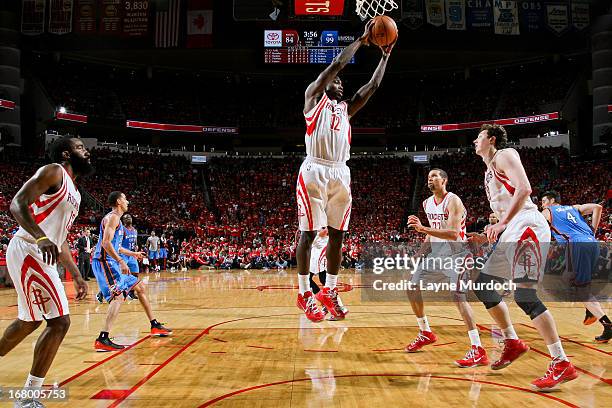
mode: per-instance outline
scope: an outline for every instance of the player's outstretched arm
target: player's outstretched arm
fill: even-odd
[[[63,176],[60,166],[56,164],[49,164],[39,169],[22,187],[17,193],[11,202],[10,209],[12,214],[21,227],[35,239],[45,262],[52,265],[57,262],[59,251],[56,245],[48,239],[45,239],[45,232],[39,227],[30,211],[30,205],[36,201],[41,195],[53,189],[58,189],[61,185]]]
[[[338,74],[350,61],[358,49],[364,44],[368,44],[372,20],[366,26],[363,35],[358,39],[343,49],[343,50],[325,70],[319,75],[317,79],[308,86],[305,93],[305,98],[304,113],[309,112],[316,104],[318,99],[322,94],[326,88],[334,79]]]
[[[593,203],[587,203],[589,204],[575,205],[573,206],[582,214],[580,215],[585,215],[592,214],[592,226],[594,233],[598,229],[601,218],[603,208],[602,205]]]
[[[348,103],[348,112],[350,118],[363,107],[378,88],[381,83],[385,73],[387,62],[389,58],[392,47],[391,45],[387,50],[382,49],[382,57],[372,77],[368,83],[361,87]]]

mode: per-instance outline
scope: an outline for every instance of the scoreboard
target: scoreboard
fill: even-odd
[[[329,64],[342,51],[344,47],[357,39],[356,35],[345,34],[341,34],[336,30],[329,30],[317,31],[307,30],[299,32],[296,30],[264,30],[264,63],[269,64]],[[354,56],[349,63],[355,63]]]

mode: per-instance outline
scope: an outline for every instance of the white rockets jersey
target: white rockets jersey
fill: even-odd
[[[485,186],[487,197],[490,203],[490,207],[500,221],[511,206],[510,205],[515,189],[507,176],[499,172],[495,167],[495,155],[489,164],[486,172],[485,173]],[[537,206],[533,203],[529,197],[526,197],[520,211],[527,210],[537,209]],[[500,152],[500,149],[496,154]]]
[[[326,251],[329,240],[329,236],[320,236],[317,234],[314,239],[311,247],[310,272],[311,273],[317,274],[327,269],[327,264]]]
[[[345,101],[339,102],[330,99],[325,92],[320,101],[305,115],[306,125],[305,143],[307,155],[313,157],[333,162],[339,162],[343,163],[350,160],[351,128],[348,112],[348,106]]]
[[[423,207],[426,213],[430,227],[434,229],[449,229],[448,223],[449,213],[447,207],[451,197],[456,197],[461,201],[457,195],[451,192],[447,192],[441,202],[437,203],[434,195],[431,196],[423,202]],[[466,241],[466,222],[467,212],[464,206],[464,210],[461,221],[461,229],[457,242],[462,242]],[[431,236],[429,237],[431,242],[450,242],[450,241]]]
[[[51,241],[59,247],[65,242],[69,231],[78,214],[80,204],[81,200],[81,196],[70,176],[62,166],[63,180],[59,191],[51,195],[43,194],[30,206],[30,210],[35,221]],[[32,242],[36,242],[33,237],[21,227],[14,236],[20,237]]]

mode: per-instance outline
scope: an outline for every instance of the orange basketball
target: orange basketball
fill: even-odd
[[[398,35],[398,29],[396,24],[394,20],[390,17],[383,15],[374,17],[373,22],[371,29],[370,41],[375,44],[381,47],[385,47],[393,43],[397,39]]]

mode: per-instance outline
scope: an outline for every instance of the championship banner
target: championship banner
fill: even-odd
[[[425,0],[427,20],[428,23],[435,26],[441,26],[445,24],[445,13],[444,0]]]
[[[568,4],[548,4],[546,9],[547,17],[547,23],[548,27],[558,35],[563,34],[569,27]]]
[[[148,35],[149,29],[150,1],[148,0],[123,0],[123,9],[122,28],[123,36],[128,37],[144,37]]]
[[[99,32],[102,34],[119,35],[121,32],[121,26],[122,0],[102,0]]]
[[[519,27],[518,12],[517,1],[511,0],[494,0],[494,12],[495,34],[506,35],[520,35]]]
[[[74,28],[75,32],[83,34],[94,33],[96,32],[96,23],[97,15],[96,10],[97,6],[96,4],[96,0],[75,0],[75,26]]]
[[[415,30],[423,26],[424,22],[424,7],[423,0],[403,0],[401,4],[401,15],[402,23],[409,28]]]
[[[294,11],[295,15],[313,15],[336,16],[342,16],[344,13],[344,0],[295,0],[294,5]]]
[[[45,14],[45,0],[22,0],[22,8],[21,31],[23,34],[30,35],[37,35],[44,32]]]
[[[519,3],[520,28],[522,33],[530,33],[541,32],[545,24],[544,13],[544,3],[540,0],[521,0]]]
[[[88,119],[87,115],[76,114],[72,113],[63,113],[58,111],[57,113],[56,111],[56,119],[70,121],[82,123],[87,123]]]
[[[61,35],[72,32],[72,20],[73,0],[50,0],[49,17],[49,25],[48,29],[49,33]]]
[[[0,108],[2,108],[10,110],[14,110],[14,109],[16,105],[14,101],[7,100],[3,99],[0,99]]]
[[[491,32],[493,25],[493,9],[492,0],[467,0],[466,6],[466,14],[467,26],[469,30],[485,32]]]
[[[578,30],[582,30],[590,25],[590,6],[588,3],[578,2],[574,0],[571,5],[572,15],[572,25]]]
[[[186,25],[187,29],[187,48],[193,48],[212,47],[213,13],[213,7],[212,0],[189,0],[188,4]]]
[[[557,120],[561,117],[558,112],[529,116],[514,118],[500,119],[484,121],[460,123],[456,124],[424,125],[421,126],[421,133],[455,131],[473,129],[479,129],[484,124],[495,124],[504,126],[517,125],[521,125]]]
[[[446,0],[446,13],[447,17],[446,26],[448,30],[466,30],[465,7],[465,0]]]

